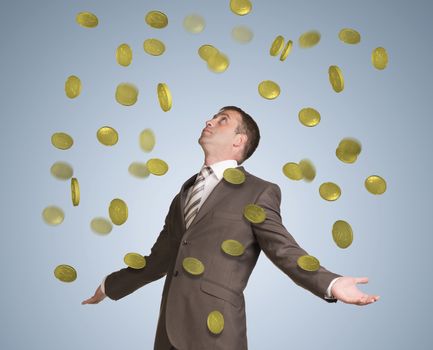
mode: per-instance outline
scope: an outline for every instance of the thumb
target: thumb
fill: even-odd
[[[355,282],[358,283],[360,283],[364,284],[368,283],[368,277],[357,277],[359,278],[355,278]]]

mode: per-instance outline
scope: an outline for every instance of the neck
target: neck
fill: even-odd
[[[211,155],[207,154],[205,157],[204,164],[207,166],[209,166],[218,162],[226,160],[231,160],[235,159],[234,157],[224,156]]]

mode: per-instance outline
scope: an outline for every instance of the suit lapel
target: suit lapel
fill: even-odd
[[[199,173],[197,173],[187,180],[183,185],[180,192],[180,203],[181,219],[182,229],[183,233],[186,230],[185,217],[184,211],[185,203],[189,187],[193,185],[198,174]]]

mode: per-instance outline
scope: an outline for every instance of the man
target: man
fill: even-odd
[[[317,271],[307,271],[297,266],[297,258],[307,254],[287,231],[282,224],[280,213],[281,192],[278,186],[249,174],[244,168],[238,166],[253,154],[259,142],[260,136],[258,127],[252,118],[239,107],[230,106],[222,108],[212,119],[207,121],[199,139],[205,158],[201,172],[190,178],[182,187],[180,192],[171,203],[164,227],[146,259],[147,265],[141,269],[124,268],[107,276],[91,298],[81,304],[95,304],[107,297],[117,301],[146,284],[166,276],[162,297],[154,350],[247,350],[245,307],[243,292],[262,249],[268,258],[297,284],[328,302],[340,301],[351,304],[366,305],[378,300],[379,296],[366,294],[356,288],[356,283],[367,283],[368,278],[345,277],[328,271],[321,265]],[[222,177],[226,168],[238,168],[245,176],[245,182],[234,185]],[[248,220],[244,215],[244,207],[252,203],[262,208],[265,214],[264,220]],[[227,241],[234,242],[238,250],[234,253],[224,245]]]

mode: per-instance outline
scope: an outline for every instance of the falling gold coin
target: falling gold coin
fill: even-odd
[[[293,180],[301,180],[303,177],[302,171],[298,164],[293,162],[288,162],[283,166],[282,170],[285,176]]]
[[[360,34],[356,30],[348,28],[343,28],[339,33],[339,39],[343,42],[349,44],[357,44],[360,42],[361,38]]]
[[[56,132],[58,133],[53,133],[51,137],[51,142],[53,145],[55,147],[62,150],[66,150],[72,147],[73,143],[73,140],[71,136],[65,133],[61,132]]]
[[[244,207],[244,211],[243,214],[246,219],[251,222],[256,224],[264,222],[266,218],[266,214],[263,208],[257,205],[253,204],[249,204]]]
[[[117,225],[121,225],[126,222],[126,221],[128,217],[128,208],[126,204],[123,200],[116,198],[111,201],[109,207],[109,216],[113,224]]]
[[[252,3],[248,0],[230,0],[230,8],[232,12],[240,16],[242,16],[246,15],[250,13],[252,9]]]
[[[130,106],[136,103],[138,95],[138,90],[133,84],[127,83],[122,83],[117,86],[117,87],[115,95],[116,101],[120,104],[124,105],[125,106]]]
[[[115,145],[118,141],[118,135],[117,131],[113,128],[108,126],[104,126],[100,128],[99,128],[96,135],[99,142],[102,144],[106,146],[111,146]]]
[[[132,61],[132,50],[128,44],[122,43],[124,44],[119,45],[117,49],[116,50],[116,60],[118,64],[125,67],[130,65]]]
[[[233,256],[241,256],[244,252],[245,249],[243,245],[239,241],[230,239],[222,242],[221,247],[222,250],[227,254]]]
[[[388,63],[388,55],[386,49],[382,47],[378,47],[373,50],[371,58],[372,59],[372,63],[375,68],[379,70],[381,70],[385,69]]]
[[[284,37],[280,35],[278,35],[274,40],[272,43],[270,50],[270,55],[272,56],[276,56],[280,53],[283,48],[284,44]]]
[[[224,179],[228,182],[232,184],[238,185],[244,183],[245,181],[245,174],[240,170],[236,168],[228,168],[224,171],[223,175]]]
[[[357,155],[353,154],[350,154],[344,151],[342,148],[338,147],[337,147],[336,151],[336,155],[338,159],[345,163],[349,163],[347,164],[354,163],[357,159]]]
[[[248,43],[252,40],[254,35],[252,31],[248,27],[244,26],[237,26],[232,29],[231,34],[232,38],[237,42],[243,44]]]
[[[211,57],[215,55],[220,51],[213,46],[208,44],[204,44],[206,45],[202,45],[198,50],[198,53],[201,58],[205,61],[207,62],[209,59]]]
[[[60,180],[69,180],[73,175],[73,169],[71,165],[67,163],[63,162],[55,162],[51,167],[50,171],[52,175],[56,178]]]
[[[334,91],[338,93],[344,90],[344,78],[342,72],[338,66],[330,66],[328,71],[329,75],[329,80]]]
[[[350,246],[353,241],[353,232],[351,227],[347,222],[342,220],[338,220],[333,224],[332,233],[333,239],[337,246],[344,249]]]
[[[386,181],[381,177],[377,175],[374,175],[367,177],[365,181],[365,186],[368,191],[373,194],[378,195],[383,194],[386,190]]]
[[[293,44],[292,40],[289,40],[286,45],[282,52],[280,57],[280,61],[284,61],[287,57],[291,51],[292,49]]]
[[[308,31],[310,32],[303,33],[299,38],[299,46],[302,48],[310,48],[318,44],[320,40],[321,36],[319,32],[317,31]]]
[[[259,93],[263,98],[268,99],[273,99],[277,98],[280,94],[280,88],[277,83],[274,82],[270,80],[266,80],[262,82],[258,85],[258,89]]]
[[[154,175],[161,176],[165,174],[168,170],[168,164],[164,161],[160,159],[154,158],[153,159],[149,159],[146,164],[147,167],[150,173]]]
[[[195,258],[191,257],[187,257],[183,259],[182,265],[185,270],[189,273],[193,275],[201,275],[204,271],[205,267],[201,261]]]
[[[169,111],[171,109],[172,105],[172,96],[167,84],[163,83],[159,83],[157,87],[157,94],[161,109],[165,112]]]
[[[58,225],[62,223],[64,219],[64,213],[62,209],[56,206],[48,206],[43,210],[42,215],[44,221],[48,224],[54,226]]]
[[[71,181],[71,190],[72,202],[74,206],[78,206],[80,201],[80,190],[78,181],[76,178],[72,178]]]
[[[297,260],[297,265],[304,270],[309,271],[311,272],[316,271],[320,268],[320,263],[318,259],[313,256],[309,255],[302,255],[304,256],[300,256]]]
[[[81,80],[76,76],[72,75],[67,78],[67,79],[65,83],[65,92],[67,97],[72,99],[77,97],[81,94],[82,87]]]
[[[306,159],[302,159],[299,163],[299,167],[301,170],[303,179],[308,182],[309,182],[313,181],[316,175],[316,170],[313,164],[310,160]]]
[[[141,269],[145,267],[146,266],[146,262],[145,257],[140,254],[136,253],[127,253],[124,257],[124,261],[126,265],[134,269]]]
[[[207,318],[207,326],[210,332],[216,335],[220,334],[223,331],[224,327],[224,318],[221,312],[215,310],[211,312],[210,312]]]
[[[353,138],[345,138],[340,141],[340,142],[336,150],[336,155],[338,159],[346,163],[352,163],[356,161],[359,154],[360,154],[361,150],[361,145],[359,141]]]
[[[144,41],[143,46],[145,52],[149,54],[154,56],[158,56],[162,55],[165,51],[165,46],[163,42],[157,39],[153,38],[152,39],[148,39]]]
[[[217,53],[209,57],[207,61],[208,68],[212,71],[216,73],[221,73],[225,71],[226,71],[230,64],[229,59],[224,53],[220,52]]]
[[[92,13],[88,12],[81,12],[77,14],[76,18],[76,22],[81,26],[87,28],[93,28],[97,26],[99,22],[97,16]]]
[[[148,177],[150,173],[146,165],[146,163],[134,162],[130,164],[130,165],[128,168],[129,173],[134,176],[138,178],[146,178]]]
[[[320,196],[324,199],[330,201],[334,201],[338,199],[340,197],[341,193],[339,186],[334,183],[330,182],[327,182],[320,185],[319,190]]]
[[[159,11],[151,11],[146,14],[145,18],[145,22],[150,26],[153,28],[159,29],[164,28],[168,25],[168,17],[163,13]]]
[[[140,134],[139,139],[139,143],[142,150],[146,152],[151,152],[153,149],[155,145],[156,141],[155,136],[152,130],[150,129],[144,129]]]
[[[105,218],[101,217],[98,217],[91,220],[90,226],[92,231],[98,234],[104,235],[109,234],[112,230],[112,225],[110,221]]]
[[[205,21],[203,17],[197,14],[190,14],[184,18],[183,25],[186,30],[191,33],[195,34],[200,33],[204,30],[205,26]]]
[[[64,264],[62,264],[57,266],[54,270],[54,276],[58,279],[63,282],[73,282],[77,277],[77,273],[75,269],[71,266]]]
[[[316,110],[312,108],[302,108],[298,114],[299,121],[305,126],[309,127],[313,127],[320,123],[321,118],[320,113]]]

